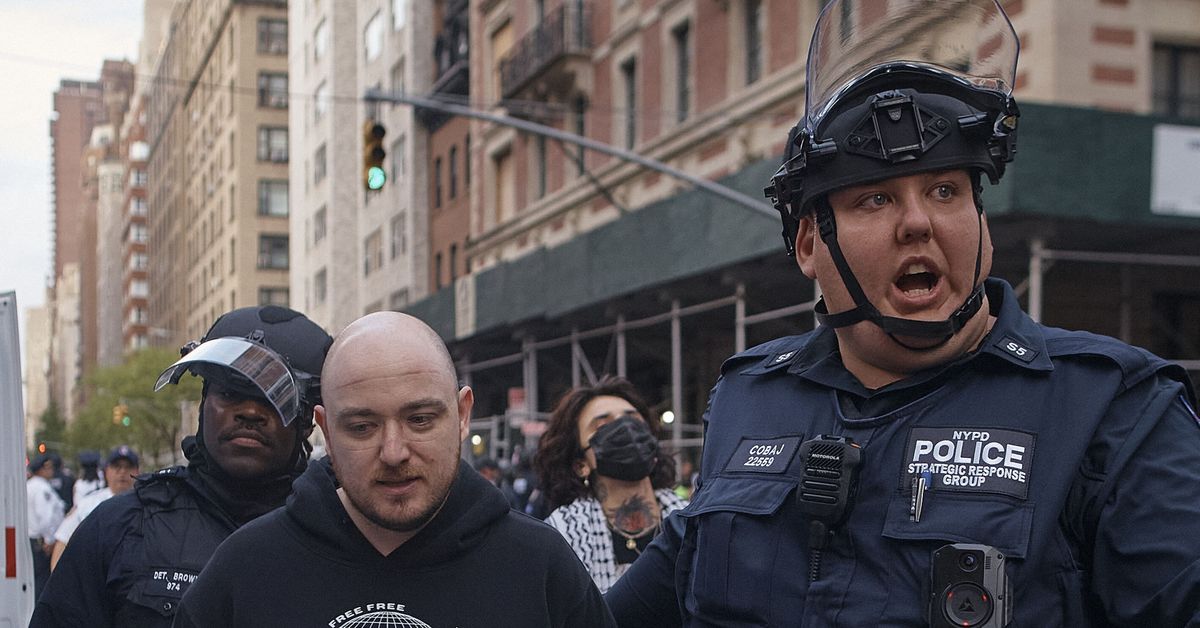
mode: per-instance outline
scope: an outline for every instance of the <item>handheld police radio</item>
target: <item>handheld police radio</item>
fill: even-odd
[[[862,448],[849,437],[820,435],[801,444],[798,454],[804,465],[798,493],[798,498],[802,511],[809,516],[810,581],[816,581],[820,575],[820,551],[824,548],[835,529],[845,521],[849,514],[857,487],[858,470],[862,463]]]
[[[1004,555],[993,546],[958,543],[943,546],[934,552],[932,562],[932,580],[929,616],[931,628],[965,627],[970,628],[1002,628],[1008,625],[1012,614],[1012,601],[1011,584],[1007,579]]]

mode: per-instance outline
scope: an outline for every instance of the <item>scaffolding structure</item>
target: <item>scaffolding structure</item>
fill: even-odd
[[[521,337],[521,351],[481,361],[460,361],[457,366],[464,385],[471,385],[474,375],[489,369],[517,364],[522,364],[523,406],[504,413],[475,419],[471,423],[471,433],[486,434],[486,455],[495,458],[512,451],[512,434],[522,434],[525,438],[521,446],[527,451],[534,446],[548,416],[546,410],[538,407],[538,353],[554,348],[569,347],[571,359],[571,385],[595,384],[600,377],[580,342],[588,339],[610,337],[616,348],[616,375],[625,376],[627,371],[626,332],[666,323],[670,326],[670,369],[672,422],[663,426],[671,434],[664,442],[673,450],[699,449],[703,444],[703,429],[699,418],[684,415],[683,349],[686,341],[681,331],[684,318],[732,306],[734,312],[729,322],[732,327],[736,353],[746,349],[746,329],[753,325],[812,312],[820,293],[811,300],[754,314],[746,314],[745,283],[737,283],[731,295],[683,307],[678,299],[671,300],[669,308],[657,314],[629,320],[619,314],[614,323],[587,329],[574,328],[568,335],[538,339],[527,333]],[[1200,256],[1062,250],[1046,248],[1042,238],[1032,238],[1029,246],[1028,277],[1017,288],[1028,297],[1028,313],[1036,321],[1041,322],[1045,295],[1044,277],[1056,261],[1120,265],[1123,270],[1119,313],[1120,339],[1131,343],[1132,315],[1129,268],[1133,266],[1151,266],[1200,267]],[[1191,373],[1200,373],[1200,354],[1193,359],[1172,360]]]

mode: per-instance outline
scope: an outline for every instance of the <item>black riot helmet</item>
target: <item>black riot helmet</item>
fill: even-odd
[[[285,427],[297,422],[303,431],[311,425],[313,406],[320,403],[320,373],[332,339],[324,330],[299,312],[283,307],[269,305],[236,309],[219,317],[200,341],[188,343],[181,350],[182,357],[159,376],[155,390],[174,383],[187,371],[205,378],[206,382],[218,381],[225,387],[245,392],[248,396],[263,397],[278,411]]]
[[[967,0],[951,3],[935,0],[916,0],[878,11],[869,11],[853,0],[834,0],[826,5],[817,23],[808,55],[805,116],[789,134],[783,163],[765,191],[782,217],[785,246],[792,256],[800,217],[813,215],[819,232],[855,305],[852,310],[829,314],[823,300],[816,309],[821,322],[837,329],[868,319],[894,338],[899,335],[933,338],[948,341],[982,305],[982,230],[981,175],[986,174],[992,185],[998,182],[1016,150],[1017,107],[1012,95],[1019,44],[1011,23],[996,0]],[[922,321],[883,316],[868,300],[838,244],[836,223],[827,194],[841,188],[925,172],[965,168],[972,176],[980,227],[973,291],[955,313],[946,321]]]

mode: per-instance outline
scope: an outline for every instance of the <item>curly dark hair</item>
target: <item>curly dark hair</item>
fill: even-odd
[[[628,401],[646,421],[654,434],[659,435],[661,426],[659,417],[652,415],[648,406],[631,382],[623,378],[605,375],[595,386],[583,386],[571,389],[560,398],[551,414],[546,432],[542,435],[533,463],[551,510],[589,495],[590,489],[576,473],[575,465],[585,454],[579,443],[578,418],[584,407],[595,398],[603,396],[614,396]],[[650,476],[654,489],[668,488],[674,485],[676,471],[673,456],[668,450],[660,446],[659,455]]]

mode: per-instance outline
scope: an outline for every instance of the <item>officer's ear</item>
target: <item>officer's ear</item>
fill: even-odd
[[[803,273],[810,279],[815,279],[816,273],[814,259],[814,253],[818,244],[818,231],[815,220],[815,214],[807,213],[800,219],[795,242],[795,258]]]

